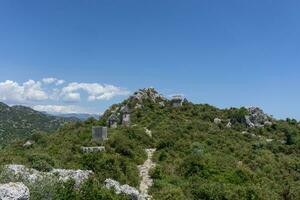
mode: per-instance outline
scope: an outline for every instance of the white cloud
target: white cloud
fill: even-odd
[[[95,114],[90,112],[86,109],[78,106],[70,105],[34,105],[36,106],[32,106],[32,108],[38,111],[41,111],[51,113],[84,113]]]
[[[7,101],[19,102],[32,101],[37,101],[49,99],[47,93],[43,91],[41,87],[41,83],[38,81],[30,80],[26,82],[25,81],[22,85],[10,80],[6,80],[5,82],[0,82],[0,100]]]
[[[63,80],[57,80],[56,85],[61,85],[65,83],[65,81]]]
[[[44,84],[50,84],[61,85],[62,84],[66,82],[64,80],[60,80],[56,78],[50,77],[48,78],[43,78],[42,80]]]
[[[102,100],[109,100],[113,98],[114,97],[122,95],[128,95],[129,91],[125,89],[111,85],[104,85],[97,83],[80,83],[75,82],[68,84],[66,87],[62,88],[62,92],[61,94],[63,97],[68,96],[73,93],[81,90],[86,92],[88,95],[88,99],[89,101]]]
[[[79,102],[81,98],[81,97],[80,93],[72,92],[68,93],[67,93],[63,96],[63,100],[67,102]]]
[[[63,100],[67,102],[79,102],[81,99],[81,93],[84,92],[87,94],[87,101],[105,100],[109,100],[117,96],[128,95],[129,91],[125,89],[111,85],[108,85],[96,83],[79,83],[75,82],[71,83],[64,87],[51,88],[51,86],[45,86],[51,84],[59,85],[65,82],[63,80],[59,80],[55,78],[44,78],[41,83],[40,81],[29,80],[21,84],[11,80],[8,80],[4,82],[0,82],[0,100],[3,101],[12,102],[27,103],[33,101],[53,100],[58,101]],[[42,82],[45,84],[44,87],[49,90],[45,90],[45,88],[42,88]]]

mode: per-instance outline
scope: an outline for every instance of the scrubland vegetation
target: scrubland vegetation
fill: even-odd
[[[32,199],[44,199],[45,195],[51,196],[55,199],[125,199],[129,197],[116,195],[102,187],[105,178],[111,178],[138,188],[140,182],[137,166],[146,160],[145,148],[157,148],[154,158],[156,166],[151,173],[154,183],[150,192],[154,199],[160,200],[203,199],[207,200],[246,199],[252,200],[267,199],[300,199],[300,130],[298,122],[292,119],[282,120],[275,120],[272,125],[261,128],[248,128],[243,122],[243,118],[247,111],[243,108],[222,110],[208,105],[196,105],[185,101],[182,107],[174,108],[168,103],[164,106],[145,100],[143,104],[143,108],[133,109],[131,114],[132,122],[131,128],[125,128],[109,129],[109,140],[105,142],[106,152],[90,154],[83,154],[80,149],[81,146],[87,146],[100,145],[91,141],[91,126],[96,125],[105,125],[111,110],[107,111],[100,120],[90,119],[86,121],[67,124],[53,134],[37,133],[26,139],[34,141],[34,145],[27,148],[23,147],[25,140],[21,140],[12,144],[1,150],[0,155],[0,161],[2,165],[14,163],[21,164],[43,171],[48,171],[54,168],[79,169],[92,170],[95,174],[79,190],[72,182],[51,184],[44,188],[42,183],[37,186],[30,186],[32,190]],[[152,131],[152,138],[145,133],[145,127]],[[218,124],[214,123],[215,117],[223,120]],[[233,122],[231,128],[225,127],[229,121]],[[3,175],[1,182],[7,179]]]

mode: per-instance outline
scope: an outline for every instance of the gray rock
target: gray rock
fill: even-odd
[[[0,187],[0,199],[3,200],[29,200],[30,198],[30,193],[28,187],[26,186],[22,183],[9,183],[7,184],[1,184]]]
[[[146,128],[145,129],[145,133],[150,137],[152,137],[152,131]]]
[[[76,170],[56,169],[51,170],[53,171],[47,172],[41,172],[37,170],[28,168],[23,165],[6,165],[4,169],[7,172],[12,174],[13,175],[22,177],[24,179],[28,180],[29,182],[34,183],[41,180],[48,179],[57,179],[61,181],[66,181],[72,179],[76,182],[76,186],[80,186],[83,182],[89,178],[89,176],[93,174],[93,172],[92,171],[82,170]]]
[[[249,115],[245,116],[245,121],[248,127],[253,128],[261,128],[265,126],[266,125],[272,125],[272,122],[270,120],[272,119],[271,116],[268,115],[263,112],[264,111],[257,107],[251,107],[249,108],[248,109]]]
[[[138,102],[135,106],[135,109],[140,109],[144,107],[140,104]]]
[[[27,142],[23,144],[23,147],[31,147],[34,143],[34,141],[29,141],[31,140],[27,141]]]
[[[119,182],[112,179],[106,179],[105,182],[105,187],[108,189],[112,189],[114,190],[116,194],[122,194],[120,193],[126,194],[130,196],[132,200],[138,200],[139,198],[140,193],[139,192],[137,189],[128,185],[121,185]]]
[[[222,120],[218,118],[215,118],[214,121],[215,124],[221,124],[222,122]]]
[[[272,123],[273,122],[268,121],[264,122],[264,125],[267,126],[272,126],[274,124]]]
[[[242,134],[245,135],[250,134],[246,131],[242,131]]]
[[[231,128],[232,127],[232,123],[230,122],[228,122],[226,126],[226,128]]]
[[[165,103],[162,101],[163,102],[159,102],[159,104],[161,107],[165,107]]]
[[[75,181],[76,186],[79,186],[93,174],[93,172],[92,171],[82,170],[75,170],[57,169],[53,169],[50,173],[57,175],[59,178],[59,180],[65,182],[72,179],[73,180]]]
[[[149,100],[155,103],[159,101],[157,100],[161,100],[166,101],[166,98],[165,98],[161,95],[153,88],[144,88],[146,89],[141,89],[133,94],[130,98],[131,100],[135,100],[140,103],[139,104],[143,105],[143,101],[145,100]]]

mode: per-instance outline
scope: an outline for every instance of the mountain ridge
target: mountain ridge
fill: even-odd
[[[45,114],[41,112],[35,110],[29,107],[18,105],[13,106],[9,106],[1,101],[0,103],[0,144],[5,144],[14,140],[15,140],[27,137],[33,133],[37,131],[53,132],[60,127],[64,123],[68,122],[77,121],[75,119],[59,117],[51,116]]]

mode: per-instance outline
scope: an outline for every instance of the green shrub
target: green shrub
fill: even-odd
[[[54,162],[51,157],[47,155],[37,154],[33,154],[28,157],[28,160],[32,168],[36,169],[40,171],[46,172],[51,171],[54,165]]]

